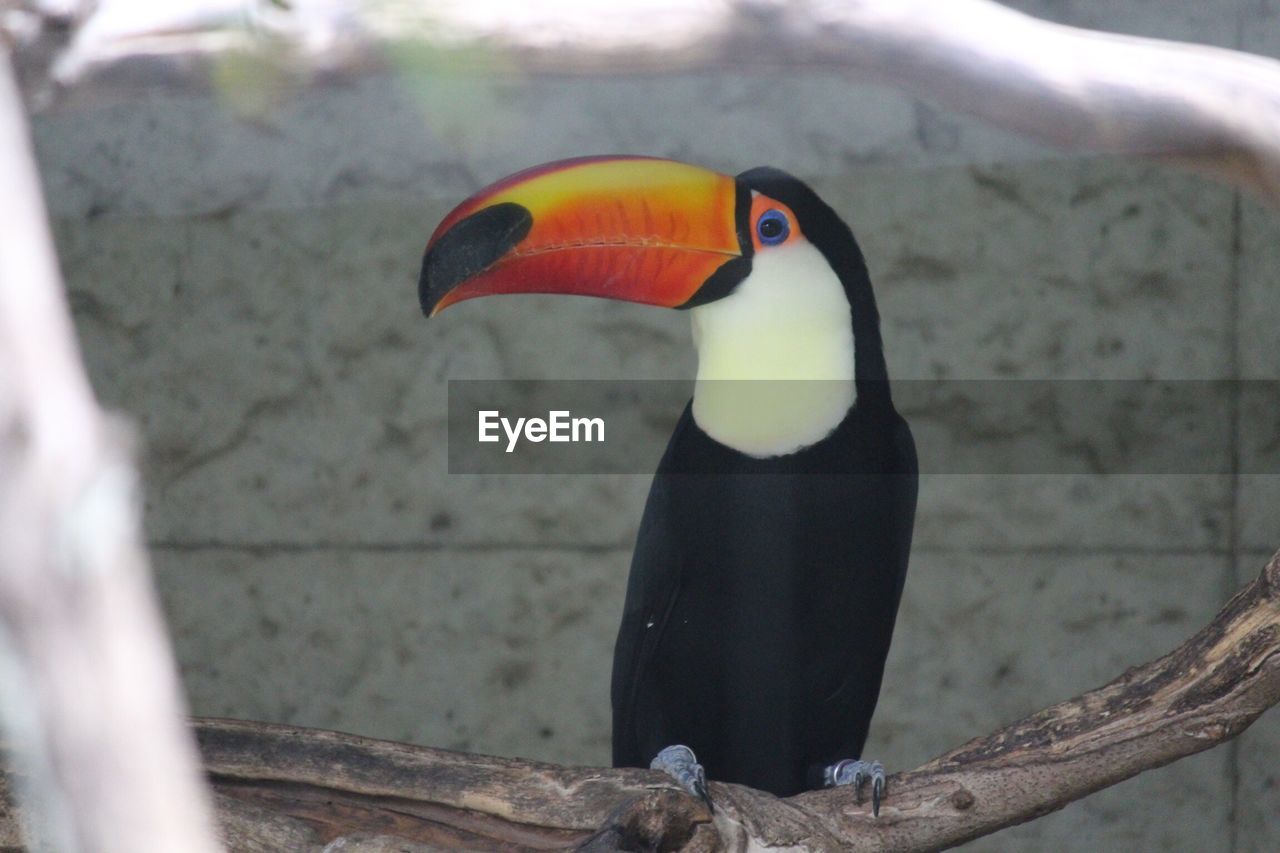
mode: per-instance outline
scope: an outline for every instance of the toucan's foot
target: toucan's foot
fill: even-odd
[[[879,807],[885,791],[886,777],[883,765],[878,761],[865,761],[853,759],[845,759],[824,769],[824,784],[828,787],[853,785],[857,802],[862,803],[862,786],[870,780],[872,792],[872,806],[873,816],[878,817]]]
[[[702,800],[707,806],[709,810],[714,811],[714,807],[707,788],[705,771],[702,765],[698,763],[695,754],[689,747],[677,744],[662,749],[652,761],[650,765],[651,769],[664,771],[676,780],[682,788]]]

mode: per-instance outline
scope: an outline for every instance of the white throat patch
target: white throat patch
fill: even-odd
[[[822,440],[840,424],[855,401],[854,344],[850,308],[842,284],[819,250],[804,240],[787,246],[765,249],[754,254],[751,273],[728,297],[691,309],[694,341],[699,356],[693,403],[694,420],[712,438],[743,453],[759,458],[789,454]]]

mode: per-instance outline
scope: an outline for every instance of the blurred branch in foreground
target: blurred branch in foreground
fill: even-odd
[[[211,820],[188,733],[183,730],[177,679],[152,590],[139,527],[136,476],[124,430],[99,411],[82,367],[60,279],[26,122],[5,44],[0,40],[0,323],[0,684],[0,696],[12,762],[22,773],[26,840],[32,848],[74,851],[212,851]]]
[[[57,18],[64,39],[37,38],[41,26],[27,17],[26,88],[41,104],[97,88],[163,84],[189,90],[208,87],[211,65],[224,55],[256,51],[314,83],[388,66],[388,55],[413,47],[451,71],[585,75],[669,73],[727,68],[751,75],[783,68],[835,71],[853,80],[886,84],[948,108],[1068,150],[1175,159],[1280,201],[1280,62],[1232,50],[1084,30],[1048,23],[984,0],[694,0],[619,0],[586,15],[578,4],[442,0],[434,3],[183,0],[162,4],[104,0],[76,25]]]

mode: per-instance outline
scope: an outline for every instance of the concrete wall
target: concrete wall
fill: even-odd
[[[445,393],[448,378],[681,378],[692,371],[686,316],[636,306],[538,297],[468,303],[428,323],[418,315],[414,286],[423,241],[445,211],[477,186],[531,163],[584,153],[625,151],[672,156],[732,171],[771,162],[809,178],[859,234],[879,293],[890,372],[901,378],[1278,378],[1280,219],[1229,189],[1150,164],[1064,157],[894,94],[811,74],[600,81],[442,79],[407,69],[403,75],[281,100],[265,113],[238,118],[218,100],[161,95],[43,117],[35,130],[82,342],[98,394],[138,422],[144,447],[148,536],[194,712],[320,726],[431,745],[576,763],[608,763],[608,663],[646,477],[450,476],[446,470]],[[1280,543],[1280,478],[1235,473],[1194,475],[926,475],[910,578],[868,752],[901,769],[1162,653],[1201,625]],[[976,850],[1270,850],[1280,848],[1280,719],[1273,711],[1239,741],[1122,784],[1049,817],[974,843]],[[1280,53],[1280,8],[1259,2],[1043,2],[1016,5],[1068,23]],[[924,410],[921,419],[963,427],[965,414]]]

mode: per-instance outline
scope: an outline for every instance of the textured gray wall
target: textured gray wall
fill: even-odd
[[[1229,189],[1151,165],[1064,157],[888,92],[799,73],[756,78],[705,76],[595,82],[446,80],[409,74],[282,101],[266,114],[239,121],[213,100],[161,96],[44,117],[36,131],[81,337],[98,394],[141,424],[147,483],[147,523],[161,589],[195,712],[313,725],[452,748],[590,764],[608,763],[608,665],[629,555],[647,485],[646,477],[451,477],[445,469],[445,391],[448,378],[683,378],[692,371],[686,316],[631,305],[538,297],[468,303],[427,324],[416,308],[415,270],[425,238],[448,207],[481,184],[531,163],[583,153],[625,151],[678,157],[731,171],[770,162],[808,177],[860,235],[878,291],[891,373],[899,378],[1280,378],[1280,218]],[[1280,478],[1242,475],[990,476],[936,474],[923,478],[916,550],[869,752],[902,769],[1165,651],[1205,622],[1280,543]],[[1119,785],[1047,818],[974,843],[976,850],[1280,850],[1280,719],[1272,712],[1238,742]],[[1044,2],[1018,5],[1068,23],[1280,53],[1280,11],[1263,2]]]

